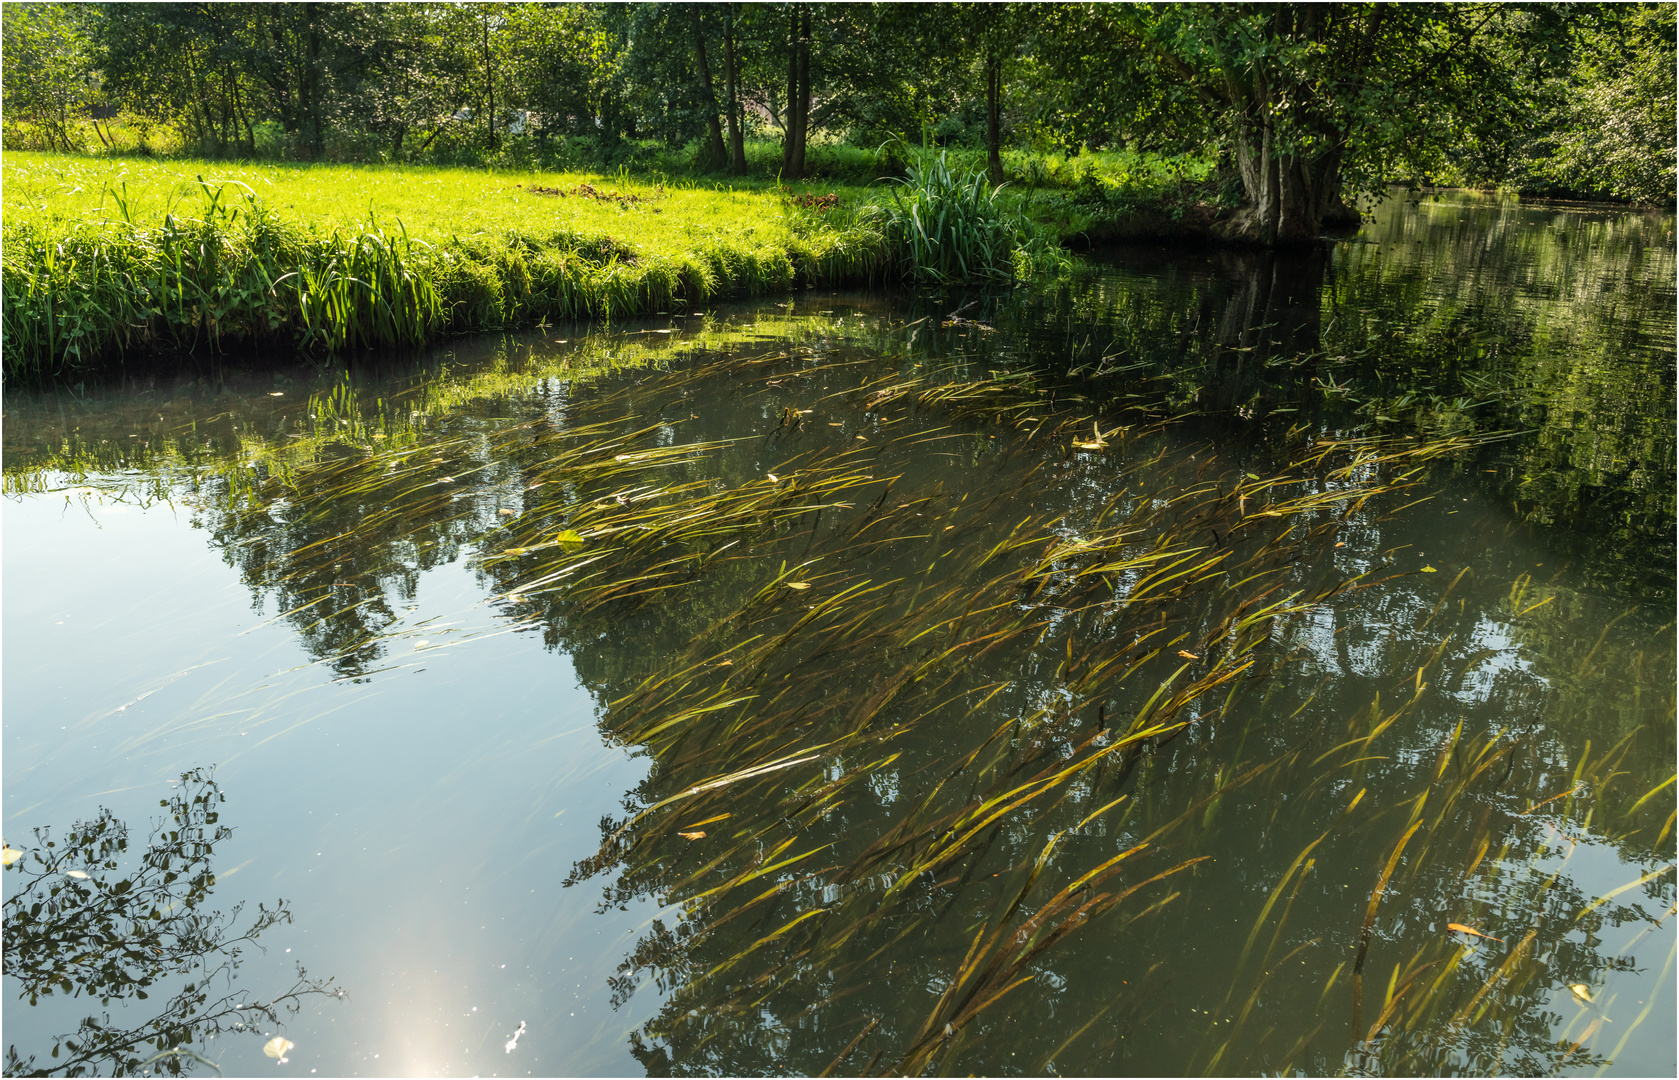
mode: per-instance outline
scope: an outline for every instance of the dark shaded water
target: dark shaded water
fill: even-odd
[[[6,1042],[44,1068],[91,1008],[143,1033],[149,1016],[172,1017],[134,1062],[183,1040],[231,1073],[856,1073],[896,1069],[1014,1074],[1672,1072],[1674,1068],[1673,218],[1464,198],[1385,205],[1359,240],[1312,256],[1122,252],[1059,289],[1027,297],[812,297],[607,331],[575,327],[460,345],[408,367],[199,373],[113,390],[6,399],[4,835],[26,858],[6,872],[10,942],[42,843],[106,807],[130,825],[129,850],[57,863],[41,881],[68,914],[7,953]],[[160,910],[243,912],[219,935],[237,938],[261,902],[289,910],[208,1002],[176,997],[215,940],[166,935],[120,962],[123,978],[155,974],[147,999],[94,973],[74,920],[137,907],[148,824],[168,816],[153,858],[209,864],[215,887]],[[213,823],[158,806],[184,771],[211,764],[226,799]],[[304,994],[295,1015],[251,1012],[296,985],[298,963],[348,997]],[[111,999],[38,995],[57,975]],[[277,1067],[261,1050],[279,1032],[296,1044]]]

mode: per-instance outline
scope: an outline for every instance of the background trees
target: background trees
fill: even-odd
[[[739,175],[758,169],[794,179],[812,171],[815,149],[845,142],[873,149],[895,137],[982,149],[992,182],[1007,180],[1006,150],[1056,152],[1125,147],[1218,158],[1242,205],[1226,226],[1234,237],[1271,244],[1312,237],[1354,194],[1405,179],[1494,184],[1565,195],[1671,203],[1674,179],[1674,17],[1672,5],[1416,4],[826,4],[801,1],[775,4],[298,3],[8,4],[4,19],[6,146],[75,150],[144,146],[149,127],[171,130],[186,153],[250,157],[430,160],[462,164],[537,161],[611,168],[651,141],[687,154],[688,169]],[[96,105],[121,109],[116,131],[93,123]]]

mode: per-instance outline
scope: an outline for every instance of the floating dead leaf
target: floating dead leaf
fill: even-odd
[[[21,850],[13,848],[9,846],[5,846],[4,848],[0,848],[0,865],[9,866],[17,862],[24,854]]]
[[[1425,565],[1420,568],[1420,572],[1427,573],[1434,573],[1438,571],[1436,569],[1430,565]]]
[[[1463,924],[1455,923],[1448,923],[1448,929],[1454,931],[1498,942],[1503,944],[1503,939],[1497,938],[1471,927]]]
[[[1590,993],[1590,988],[1587,984],[1579,983],[1574,984],[1570,984],[1569,988],[1574,997],[1586,1004],[1593,1004],[1593,1000]]]
[[[498,514],[505,516],[513,516],[517,513],[515,510],[508,508],[498,508]]]
[[[776,474],[768,473],[766,475],[769,481],[773,483],[779,483],[779,479]]]
[[[1345,542],[1337,542],[1334,546],[1338,548],[1347,546]]]
[[[77,870],[71,870],[66,872],[66,876],[74,879],[83,880],[89,879],[90,875],[83,871]]]
[[[291,1041],[282,1036],[275,1036],[264,1045],[263,1051],[266,1056],[276,1059],[282,1063],[287,1062],[286,1053],[296,1045]]]
[[[1194,660],[1200,659],[1201,657],[1186,650],[1182,650],[1178,650],[1178,655],[1181,657]]]
[[[788,588],[799,590],[804,590],[811,587],[809,583],[805,582],[787,582],[786,584]]]
[[[734,662],[730,659],[724,659],[717,664],[717,666],[732,666]]]
[[[842,422],[829,422],[828,426],[833,426],[840,427],[844,426]]]
[[[1116,433],[1112,431],[1105,434],[1100,430],[1098,423],[1093,423],[1093,438],[1089,440],[1074,439],[1073,446],[1078,449],[1091,450],[1105,449],[1108,445],[1107,436]]]
[[[580,545],[584,543],[585,539],[581,534],[574,530],[567,529],[560,532],[555,535],[554,540],[556,543],[564,545]]]
[[[680,831],[678,835],[688,840],[693,841],[704,838],[707,833],[703,830],[696,830],[692,831]]]

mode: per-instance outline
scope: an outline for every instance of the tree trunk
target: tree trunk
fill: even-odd
[[[708,172],[723,168],[728,155],[724,142],[719,116],[719,106],[711,77],[700,15],[698,7],[689,7],[695,49],[696,61],[705,103],[707,131],[706,139],[701,148],[697,165],[701,171]]]
[[[808,121],[810,88],[809,67],[809,41],[810,19],[808,10],[800,10],[805,6],[796,4],[789,8],[789,47],[787,121],[785,125],[782,176],[786,179],[802,179],[804,174],[806,129]]]
[[[306,52],[300,99],[303,116],[307,155],[312,160],[318,160],[324,150],[324,126],[322,121],[320,35],[318,25],[318,3],[308,3],[303,6],[306,23]]]
[[[799,56],[800,82],[797,102],[798,116],[797,175],[802,178],[805,174],[811,104],[810,40],[811,34],[811,6],[805,3],[802,8]]]
[[[489,16],[486,12],[483,18],[483,50],[485,70],[487,107],[486,112],[486,144],[492,148],[498,144],[494,125],[495,105],[494,94],[493,71],[489,41]]]
[[[1000,125],[1002,70],[1002,57],[1000,51],[987,55],[986,66],[987,123],[986,134],[989,179],[994,186],[1004,183],[1005,177],[1000,155]]]
[[[724,6],[725,29],[724,35],[726,92],[727,100],[726,104],[730,161],[730,171],[735,175],[746,175],[747,167],[744,149],[743,120],[738,89],[738,70],[734,39],[735,6],[731,3]]]
[[[1316,242],[1326,224],[1344,224],[1350,211],[1341,200],[1339,166],[1342,151],[1336,148],[1311,157],[1279,153],[1269,119],[1262,117],[1239,121],[1236,131],[1236,153],[1244,188],[1244,204],[1222,230],[1226,239],[1268,247],[1293,246]]]

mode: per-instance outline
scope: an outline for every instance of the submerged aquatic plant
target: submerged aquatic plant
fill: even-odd
[[[612,980],[618,1002],[654,986],[664,997],[633,1043],[651,1072],[918,1072],[986,1067],[1016,1053],[1028,1072],[1077,1051],[1123,1056],[1123,1035],[1157,1017],[1211,910],[1237,925],[1224,992],[1150,1028],[1193,1070],[1540,1071],[1600,1055],[1586,1016],[1562,1044],[1537,1020],[1553,970],[1597,993],[1615,958],[1574,940],[1636,913],[1580,891],[1555,864],[1585,827],[1636,850],[1660,851],[1673,832],[1666,787],[1620,794],[1630,742],[1577,757],[1569,777],[1544,788],[1562,751],[1525,732],[1468,725],[1452,691],[1479,662],[1474,620],[1451,602],[1466,573],[1411,577],[1379,527],[1474,439],[1351,438],[1299,425],[1268,454],[1217,452],[1151,407],[1093,410],[1070,389],[1035,376],[886,360],[809,346],[700,357],[582,395],[549,379],[521,400],[462,405],[388,441],[361,436],[349,386],[311,401],[310,412],[351,434],[287,469],[270,471],[199,512],[252,587],[273,596],[320,662],[362,678],[387,660],[390,593],[469,544],[509,630],[533,630],[564,651],[600,703],[605,736],[645,754],[650,770],[570,879],[604,881],[603,905],[650,897],[664,906]],[[1322,665],[1346,660],[1359,603],[1407,631],[1379,657],[1380,697],[1349,701]],[[1120,973],[1101,1003],[1053,992],[1082,960]],[[1552,609],[1519,580],[1502,616],[1516,623]],[[1672,874],[1662,864],[1628,886],[1669,903]],[[1352,1044],[1329,1039],[1351,1017]]]

